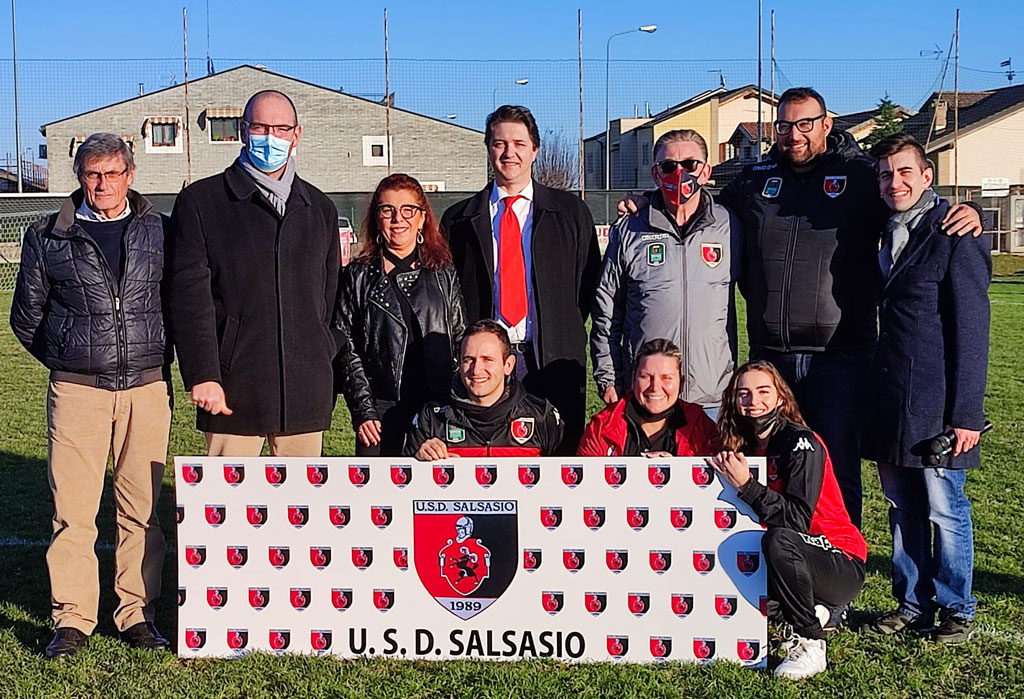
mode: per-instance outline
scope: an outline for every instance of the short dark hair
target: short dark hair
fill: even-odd
[[[494,127],[498,124],[508,122],[515,122],[522,123],[527,129],[535,148],[540,148],[540,135],[536,121],[529,109],[523,106],[503,105],[487,116],[485,131],[485,144],[489,145],[492,137]]]
[[[902,151],[909,150],[913,152],[922,171],[933,168],[923,147],[911,134],[901,132],[884,137],[870,150],[870,155],[875,158],[876,162]]]
[[[785,103],[790,102],[798,102],[808,100],[815,100],[819,105],[823,112],[827,113],[825,102],[822,96],[815,89],[808,87],[797,87],[790,88],[783,92],[778,101],[778,107],[780,110]]]
[[[502,346],[502,353],[503,359],[507,359],[512,353],[512,348],[508,333],[504,326],[492,319],[485,318],[474,322],[467,327],[463,333],[460,343],[460,354],[462,344],[470,337],[477,334],[488,333],[497,337]]]
[[[669,340],[660,338],[650,340],[642,344],[637,351],[634,363],[633,374],[635,376],[643,359],[649,356],[658,355],[664,355],[675,360],[681,376],[682,374],[682,353],[678,346]]]
[[[243,120],[248,121],[250,117],[251,109],[253,104],[259,97],[272,94],[280,97],[284,99],[288,102],[292,109],[296,125],[298,124],[298,119],[297,110],[293,101],[289,96],[277,90],[268,89],[260,91],[252,95],[247,101],[243,110]]]

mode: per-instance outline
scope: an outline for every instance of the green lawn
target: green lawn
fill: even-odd
[[[776,682],[769,674],[721,663],[710,667],[611,665],[568,666],[553,662],[496,663],[476,662],[339,661],[329,658],[251,656],[233,661],[180,660],[172,654],[132,651],[118,641],[110,618],[115,604],[112,592],[113,511],[108,487],[100,516],[100,555],[103,583],[100,624],[87,651],[65,661],[47,664],[40,655],[51,635],[43,545],[49,530],[50,505],[45,472],[45,371],[16,343],[6,322],[11,293],[1,293],[0,362],[0,403],[4,407],[0,433],[0,568],[6,573],[0,577],[0,697],[58,696],[63,697],[275,697],[279,696],[422,697],[670,697],[674,696],[867,697],[1024,696],[1024,518],[1019,513],[1024,494],[1019,455],[1024,447],[1021,408],[1024,403],[1024,278],[1018,265],[997,261],[997,269],[1006,275],[992,283],[993,334],[986,410],[997,429],[983,440],[984,467],[970,476],[967,487],[975,506],[976,578],[981,631],[971,645],[947,649],[919,639],[874,639],[843,630],[829,642],[829,672],[802,684]],[[873,470],[866,466],[865,534],[872,549],[866,586],[856,605],[867,610],[889,608],[888,539],[884,505]],[[200,453],[203,445],[178,382],[170,448],[172,454]],[[173,639],[175,567],[172,555],[166,569],[157,623]],[[353,437],[344,408],[338,408],[334,429],[324,441],[327,455],[351,453]],[[172,482],[167,478],[160,511],[168,541],[173,541]]]

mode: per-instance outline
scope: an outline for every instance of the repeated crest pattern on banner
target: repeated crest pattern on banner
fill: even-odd
[[[471,658],[512,660],[545,656],[570,661],[729,661],[763,667],[767,654],[765,608],[766,579],[760,544],[763,529],[738,494],[699,459],[457,459],[432,464],[396,459],[237,459],[177,457],[176,464],[178,571],[178,653],[184,657],[231,657],[254,651],[427,659]],[[764,459],[752,459],[755,476],[765,482]]]

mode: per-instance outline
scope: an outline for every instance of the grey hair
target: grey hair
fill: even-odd
[[[84,174],[85,162],[91,158],[101,158],[114,155],[120,155],[129,171],[133,171],[135,167],[132,149],[121,137],[110,133],[97,133],[89,136],[77,149],[73,164],[75,175],[80,179]]]
[[[701,151],[705,161],[708,161],[708,147],[705,140],[697,131],[690,129],[675,129],[667,132],[661,135],[657,140],[654,147],[654,155],[656,159],[659,153],[663,147],[672,142],[692,142],[696,144]]]

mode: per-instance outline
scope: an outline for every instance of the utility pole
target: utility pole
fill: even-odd
[[[23,185],[22,151],[21,144],[20,123],[17,56],[16,39],[17,35],[16,28],[16,0],[11,0],[12,24],[13,77],[14,95],[15,126],[18,178],[18,192],[22,194],[24,190]]]

